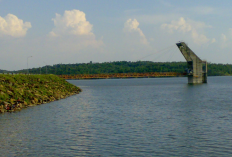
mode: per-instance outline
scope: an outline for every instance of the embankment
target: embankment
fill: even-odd
[[[81,89],[54,75],[2,75],[1,73],[0,78],[0,113],[17,111],[27,107],[29,106],[33,106],[65,98],[72,95],[77,94],[82,91],[81,90]]]

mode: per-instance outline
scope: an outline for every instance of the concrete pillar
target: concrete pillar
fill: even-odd
[[[207,83],[207,61],[203,61],[204,66],[205,64],[205,69],[203,71],[202,81],[203,83]]]
[[[176,44],[179,49],[180,50],[182,54],[185,58],[187,62],[187,66],[188,70],[187,71],[188,79],[188,83],[190,84],[207,83],[207,65],[206,61],[202,61],[187,45],[183,42],[181,42]],[[203,72],[203,63],[205,63],[206,68]]]

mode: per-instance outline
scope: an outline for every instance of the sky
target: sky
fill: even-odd
[[[180,41],[184,41],[200,58],[212,63],[217,63],[232,64],[232,8],[232,0],[196,0],[192,1],[180,0],[92,0],[41,0],[37,1],[27,0],[0,0],[0,69],[7,70],[16,70],[39,67],[47,65],[61,64],[67,64],[95,62],[130,61],[136,61],[141,60],[158,62],[185,61],[183,57],[175,44]]]

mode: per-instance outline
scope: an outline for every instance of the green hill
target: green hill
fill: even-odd
[[[93,63],[87,63],[65,64],[58,64],[51,66],[47,66],[40,68],[33,68],[28,70],[32,74],[47,74],[45,73],[52,74],[60,75],[65,74],[71,75],[78,74],[85,74],[118,73],[134,73],[155,72],[184,72],[186,68],[187,67],[186,62],[162,62],[140,61],[134,62],[126,61],[119,61],[115,62]],[[232,65],[230,64],[222,64],[208,63],[208,75],[211,76],[215,76],[232,75]],[[13,71],[11,72],[18,73],[27,73],[27,69],[23,69],[25,70]]]

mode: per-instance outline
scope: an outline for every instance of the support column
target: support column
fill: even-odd
[[[206,61],[202,61],[187,45],[183,42],[181,42],[176,44],[179,49],[180,50],[182,54],[185,58],[187,62],[187,69],[186,69],[188,77],[188,83],[190,84],[207,83],[207,65]],[[203,68],[202,64],[205,63],[205,70],[201,69]]]
[[[203,74],[202,79],[202,83],[207,83],[207,61],[203,61],[203,66],[204,64],[203,69]]]

